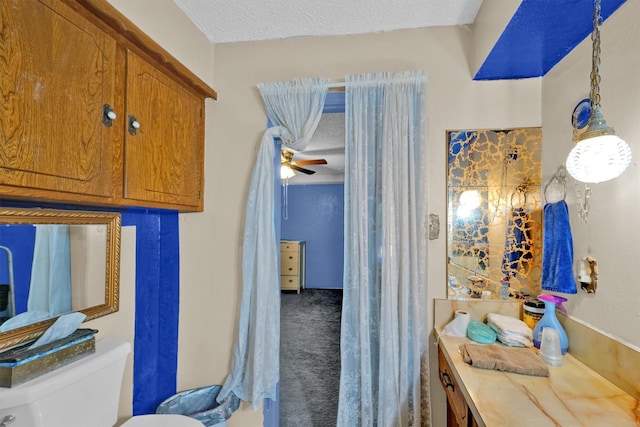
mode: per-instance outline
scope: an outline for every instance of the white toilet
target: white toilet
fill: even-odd
[[[96,352],[70,364],[12,388],[0,388],[0,426],[13,427],[112,427],[117,423],[119,396],[126,358],[132,348],[128,342],[115,338],[105,338],[96,342]],[[154,415],[135,416],[124,423],[122,427],[203,427],[202,423],[190,417],[179,415]]]

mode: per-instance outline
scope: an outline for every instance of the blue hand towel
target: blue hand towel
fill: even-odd
[[[573,273],[573,243],[569,220],[567,203],[563,200],[553,203],[549,203],[544,206],[544,222],[543,227],[544,239],[542,267],[542,289],[557,292],[571,294],[577,293],[576,285]]]

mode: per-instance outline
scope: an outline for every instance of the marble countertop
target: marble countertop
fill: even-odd
[[[558,367],[550,366],[550,377],[538,377],[474,368],[464,362],[458,349],[460,345],[471,341],[462,337],[440,336],[439,342],[475,418],[480,426],[496,427],[508,426],[531,427],[558,426],[640,426],[640,401],[607,380],[569,354],[563,356],[563,365]]]

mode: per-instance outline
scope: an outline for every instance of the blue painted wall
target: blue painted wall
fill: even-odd
[[[172,211],[141,209],[131,209],[122,213],[122,226],[136,226],[136,303],[134,355],[133,415],[154,413],[158,404],[176,392],[177,357],[178,353],[179,281],[179,233],[178,212]]]
[[[27,311],[27,304],[31,278],[32,263],[35,239],[35,227],[31,225],[5,225],[0,225],[0,245],[7,247],[12,252],[15,299],[15,305],[16,313],[22,313]],[[0,284],[9,284],[8,263],[7,252],[1,249],[0,254]]]
[[[343,279],[344,206],[344,184],[327,184],[325,185],[289,185],[288,190],[288,219],[282,219],[282,239],[306,241],[306,288],[342,289]]]

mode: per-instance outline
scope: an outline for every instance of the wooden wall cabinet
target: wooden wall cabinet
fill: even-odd
[[[0,24],[4,29],[0,35],[0,134],[0,193],[7,196],[36,195],[39,189],[66,194],[70,193],[108,199],[113,195],[113,175],[114,129],[104,126],[101,121],[104,102],[113,103],[116,95],[116,41],[108,35],[58,1],[29,1],[14,0],[0,2]]]
[[[0,3],[0,77],[0,196],[6,198],[110,206],[135,206],[175,209],[182,211],[201,211],[203,207],[204,141],[204,99],[218,97],[214,91],[136,27],[104,0],[7,0]]]
[[[132,51],[127,51],[126,125],[125,144],[124,195],[126,199],[155,202],[173,205],[199,207],[202,203],[204,156],[204,106],[202,100],[175,82]],[[133,127],[136,121],[139,127]]]

